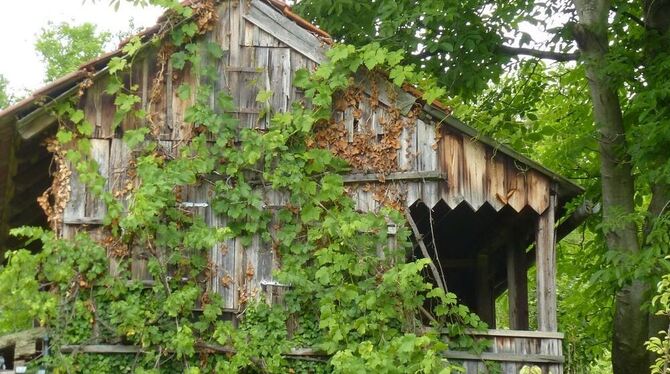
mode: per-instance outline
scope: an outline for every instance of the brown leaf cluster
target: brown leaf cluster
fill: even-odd
[[[42,195],[37,198],[37,202],[47,216],[47,220],[53,231],[58,232],[63,221],[63,214],[68,201],[70,197],[70,180],[72,173],[67,164],[65,157],[65,151],[55,138],[50,138],[45,141],[46,149],[53,154],[54,162],[56,169],[53,175],[53,179],[52,184]]]
[[[398,170],[398,151],[401,147],[401,136],[403,129],[412,128],[414,124],[411,118],[404,118],[396,108],[389,108],[381,105],[375,96],[376,90],[372,90],[373,96],[367,96],[360,87],[352,87],[334,99],[335,113],[331,120],[321,123],[317,126],[314,138],[314,146],[331,150],[334,154],[346,160],[356,172],[371,172],[386,174]]]

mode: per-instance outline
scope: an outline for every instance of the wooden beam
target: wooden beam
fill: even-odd
[[[86,353],[109,354],[118,354],[141,353],[142,351],[141,347],[137,346],[129,345],[63,345],[60,349],[61,353]]]
[[[243,18],[257,26],[261,29],[271,34],[276,38],[290,47],[316,63],[323,63],[326,59],[325,54],[327,47],[315,36],[295,23],[289,20],[282,14],[260,0],[252,0],[251,5],[248,9],[247,13],[243,15]]]
[[[400,172],[390,173],[386,175],[373,173],[367,174],[349,174],[343,175],[343,179],[344,183],[353,183],[376,182],[394,181],[421,180],[429,180],[446,181],[446,174],[438,171],[414,171],[410,172]]]
[[[477,263],[475,283],[476,301],[476,311],[481,320],[487,323],[489,327],[494,328],[496,324],[495,317],[495,303],[493,297],[493,293],[488,255],[479,255],[477,258]]]
[[[517,243],[509,243],[506,249],[507,252],[506,261],[508,292],[509,318],[509,325],[512,330],[528,330],[529,326],[527,272],[527,267],[524,247]]]
[[[443,354],[445,358],[458,360],[479,361],[511,362],[520,363],[529,363],[533,364],[548,363],[554,363],[559,364],[564,362],[564,358],[560,356],[533,354],[523,354],[523,355],[507,353],[500,353],[484,352],[478,355],[466,352],[456,351],[445,351]]]
[[[60,353],[83,353],[106,354],[121,354],[144,353],[142,347],[134,345],[95,344],[97,345],[63,345],[60,349]],[[294,348],[289,351],[282,353],[283,356],[290,357],[329,357],[327,353],[321,350],[312,348]],[[236,350],[229,346],[225,346],[207,343],[196,343],[197,348],[214,352],[226,354],[235,354]]]
[[[557,331],[556,290],[556,263],[555,240],[555,229],[554,225],[556,204],[555,188],[552,188],[549,207],[538,219],[536,231],[536,263],[537,285],[537,311],[538,329],[541,331]]]
[[[544,339],[564,339],[564,334],[559,332],[528,331],[512,330],[508,330],[492,329],[484,330],[466,329],[465,334],[473,336],[500,337],[516,337],[521,338]],[[448,331],[444,330],[444,334],[448,334]]]

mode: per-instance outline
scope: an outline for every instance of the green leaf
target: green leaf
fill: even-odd
[[[301,219],[303,223],[307,223],[315,221],[319,219],[321,211],[321,209],[312,204],[307,204],[302,207],[301,214]]]
[[[81,110],[76,110],[72,112],[69,118],[74,124],[77,124],[82,121],[85,115],[83,111]]]
[[[141,48],[142,46],[141,39],[140,37],[136,35],[131,38],[122,49],[122,51],[130,56],[134,56]]]
[[[195,22],[190,22],[183,25],[182,24],[181,30],[188,38],[195,36],[198,30],[198,28]]]
[[[182,84],[177,88],[177,93],[178,97],[182,100],[186,100],[190,98],[191,94],[191,86],[188,84]]]
[[[310,79],[309,81],[310,73],[305,69],[298,69],[295,73],[294,84],[296,87],[304,89],[308,87],[309,87],[309,85]]]
[[[262,90],[258,92],[256,99],[257,102],[265,103],[269,101],[272,97],[273,96],[273,92],[269,90]]]
[[[113,57],[108,64],[109,73],[114,74],[120,71],[122,71],[128,66],[128,62],[125,58],[117,57]]]
[[[207,44],[206,42],[206,49],[210,56],[216,59],[221,59],[224,55],[224,51],[220,45],[216,43],[212,42],[208,42]]]
[[[62,129],[57,132],[56,137],[57,141],[62,144],[66,144],[70,142],[73,138],[73,134],[71,131],[63,130]]]
[[[172,53],[171,60],[172,65],[175,69],[179,70],[183,69],[188,59],[188,56],[183,52],[177,52],[173,54]]]

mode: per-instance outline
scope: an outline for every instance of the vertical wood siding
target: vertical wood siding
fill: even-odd
[[[446,177],[442,180],[416,178],[411,180],[356,183],[347,186],[360,211],[377,211],[384,203],[383,199],[392,196],[402,205],[409,206],[419,200],[433,208],[441,199],[452,209],[465,201],[475,211],[487,203],[497,211],[508,205],[518,211],[528,207],[541,215],[549,205],[549,180],[490,147],[424,117],[417,118],[410,113],[413,97],[404,93],[390,95],[387,83],[372,82],[361,77],[367,88],[375,84],[380,85],[373,105],[371,92],[365,92],[364,98],[356,108],[347,107],[332,114],[342,126],[346,142],[354,142],[355,134],[369,131],[378,143],[388,135],[385,125],[393,116],[390,107],[396,106],[404,123],[398,138],[393,172],[407,173],[440,172]],[[221,46],[224,51],[223,57],[214,63],[218,76],[215,82],[207,82],[187,68],[181,72],[168,63],[164,70],[165,80],[161,94],[148,108],[155,78],[158,74],[156,49],[150,49],[138,58],[125,78],[127,86],[136,85],[142,101],[138,106],[158,113],[153,119],[159,126],[163,148],[172,155],[190,135],[191,127],[183,118],[187,108],[195,102],[195,89],[184,100],[178,96],[180,84],[211,83],[214,87],[210,104],[218,110],[216,96],[223,91],[230,92],[238,109],[236,113],[242,128],[267,128],[272,114],[289,110],[292,103],[303,99],[303,93],[291,84],[298,69],[314,70],[323,55],[323,47],[305,48],[320,44],[308,32],[290,33],[288,21],[279,14],[275,17],[258,1],[232,1],[222,3],[219,12],[219,22],[205,39]],[[223,297],[227,308],[233,310],[241,307],[240,298],[275,292],[261,284],[272,279],[272,270],[279,266],[270,246],[255,237],[250,245],[244,246],[240,240],[229,240],[212,248],[211,259],[216,274],[210,286]],[[93,155],[100,165],[100,172],[108,181],[106,188],[127,205],[125,190],[134,182],[129,174],[132,156],[121,138],[123,131],[148,125],[145,120],[127,117],[116,131],[112,127],[114,112],[113,97],[105,93],[106,82],[100,79],[85,95],[81,103],[87,120],[94,124]],[[79,180],[75,173],[71,182],[71,198],[65,213],[65,233],[70,233],[78,225],[93,225],[101,223],[106,209]],[[215,215],[208,206],[197,211],[211,226],[220,227],[226,226],[226,218]],[[187,192],[185,201],[207,203],[211,193],[205,185],[199,190]],[[142,250],[134,248],[132,255],[137,261],[133,271],[137,278],[147,277]],[[265,202],[269,207],[284,205],[286,197],[275,191],[265,191]],[[256,99],[259,92],[268,90],[273,93],[268,103],[258,103]],[[260,28],[260,24],[273,25],[271,30]],[[378,192],[379,185],[387,190],[383,193]],[[370,170],[354,170],[364,174]]]

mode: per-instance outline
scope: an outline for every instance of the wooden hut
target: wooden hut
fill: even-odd
[[[505,372],[516,373],[525,365],[538,365],[545,372],[562,373],[562,335],[557,331],[555,242],[574,228],[579,219],[564,216],[566,203],[581,194],[578,186],[507,147],[487,138],[453,117],[444,105],[424,105],[411,88],[401,90],[379,77],[362,75],[352,99],[334,107],[331,124],[316,134],[317,142],[350,161],[355,170],[343,178],[360,211],[373,211],[388,203],[406,208],[418,247],[417,257],[429,255],[444,273],[449,289],[494,329],[476,335],[494,340],[490,351],[479,355],[447,351],[447,356],[464,362],[469,372],[475,373],[483,367],[482,360],[500,362]],[[107,61],[122,53],[118,50],[89,63],[0,113],[0,250],[17,245],[6,236],[9,227],[47,224],[36,199],[52,184],[50,173],[52,156],[41,142],[53,134],[56,123],[48,106],[77,92],[83,80],[93,81],[80,102],[88,120],[95,125],[91,150],[110,191],[122,190],[127,179],[128,150],[121,138],[123,131],[145,125],[133,119],[125,119],[118,130],[112,128],[113,98],[104,92]],[[285,112],[303,93],[291,84],[297,69],[314,69],[323,59],[329,44],[328,35],[292,13],[289,7],[277,0],[234,0],[217,2],[217,22],[204,38],[221,46],[226,53],[215,63],[221,80],[215,86],[232,92],[241,127],[267,127],[255,98],[260,90],[271,90],[274,94],[270,102],[272,112]],[[217,273],[213,283],[231,312],[239,307],[241,294],[251,295],[272,286],[272,269],[276,264],[272,251],[256,242],[246,248],[237,239],[213,248],[211,254]],[[70,181],[71,194],[63,216],[61,235],[67,237],[82,229],[93,230],[101,224],[106,209],[75,176]],[[176,84],[168,78],[159,98],[161,139],[167,149],[176,148],[189,130],[183,112],[193,101],[179,97]],[[155,49],[147,48],[134,64],[131,74],[146,105],[157,72]],[[529,331],[527,270],[535,264],[537,277],[537,331]],[[207,186],[187,192],[185,200],[201,208],[211,225],[224,225],[223,219],[210,213]],[[495,300],[508,290],[510,330],[495,330]],[[147,277],[140,252],[133,265],[135,277]],[[266,195],[268,205],[281,204],[281,197]],[[158,31],[157,27],[140,34],[145,40]],[[362,151],[354,157],[343,151],[353,147]],[[256,269],[252,278],[244,275],[248,265]],[[197,78],[186,73],[180,80],[195,82]],[[166,76],[172,77],[172,66],[168,64]],[[234,287],[220,286],[232,282]]]

